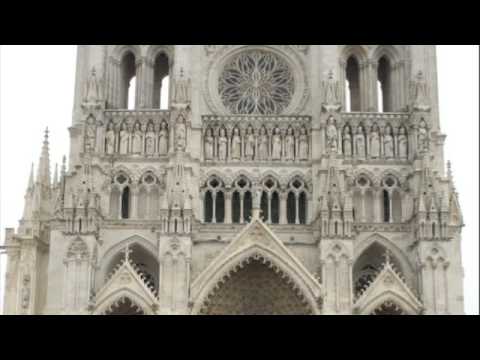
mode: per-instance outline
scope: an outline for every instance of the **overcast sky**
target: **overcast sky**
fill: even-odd
[[[23,211],[23,201],[32,161],[36,172],[42,144],[44,129],[48,126],[50,133],[50,150],[53,176],[55,163],[61,163],[61,158],[69,153],[69,137],[68,128],[71,124],[72,116],[76,55],[76,46],[0,46],[0,245],[4,240],[5,227],[17,227]],[[478,92],[478,46],[438,46],[438,57],[442,132],[448,135],[445,150],[445,158],[452,161],[454,174],[466,225],[463,231],[463,258],[465,269],[465,301],[467,314],[478,314],[479,274],[478,192],[479,183],[478,174],[479,135]],[[0,275],[0,314],[3,310],[3,292],[4,276]],[[1,257],[0,271],[5,269],[5,257]]]

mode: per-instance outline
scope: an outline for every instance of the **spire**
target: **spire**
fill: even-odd
[[[45,131],[44,140],[40,159],[39,164],[37,176],[37,182],[46,186],[50,186],[51,181],[50,178],[50,171],[49,148],[49,131],[47,126]]]
[[[53,182],[52,186],[54,190],[55,189],[56,189],[58,185],[58,163],[55,164],[55,168]]]
[[[28,188],[27,187],[27,192],[31,192],[33,190],[34,186],[34,163],[32,163],[31,168],[29,179]]]

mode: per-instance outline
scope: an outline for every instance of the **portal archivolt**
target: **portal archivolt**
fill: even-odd
[[[199,313],[205,315],[310,315],[314,312],[300,290],[296,288],[292,280],[267,260],[255,257],[249,259],[240,266],[238,270],[225,277],[223,283],[219,284],[207,298]]]

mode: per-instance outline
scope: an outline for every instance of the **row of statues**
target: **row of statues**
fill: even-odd
[[[407,159],[409,154],[409,137],[406,128],[401,126],[396,133],[391,126],[387,126],[383,134],[378,125],[374,125],[369,131],[364,126],[360,125],[354,131],[349,125],[345,126],[342,132],[339,131],[332,117],[327,121],[326,134],[326,149],[329,154],[342,154],[346,157],[368,158],[375,159]],[[428,130],[425,122],[422,122],[418,129],[417,149],[420,154],[428,151],[429,145],[429,139]]]
[[[230,133],[223,127],[219,129],[214,129],[210,127],[206,131],[204,137],[204,146],[205,160],[210,161],[216,160],[223,161],[231,160],[232,161],[308,161],[310,157],[310,144],[308,132],[304,126],[297,132],[291,127],[283,131],[278,127],[274,128],[270,135],[265,127],[260,128],[257,133],[252,127],[248,127],[243,135],[237,126]]]
[[[120,130],[116,132],[112,121],[107,126],[105,137],[105,153],[108,155],[120,154],[121,155],[159,155],[167,155],[169,147],[169,128],[167,122],[163,121],[160,125],[160,129],[156,131],[153,122],[147,124],[146,129],[142,129],[140,122],[135,123],[133,130],[131,132],[124,121],[120,126]]]

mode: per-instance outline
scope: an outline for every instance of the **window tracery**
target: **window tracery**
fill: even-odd
[[[293,73],[289,65],[282,59],[274,53],[260,50],[252,50],[242,52],[229,61],[224,68],[219,80],[219,93],[224,106],[233,114],[244,114],[277,115],[282,113],[290,104],[294,95],[295,83]]]

